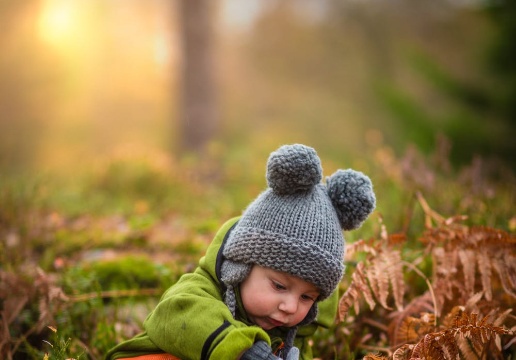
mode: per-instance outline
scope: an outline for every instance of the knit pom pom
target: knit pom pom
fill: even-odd
[[[322,177],[322,169],[319,157],[313,148],[298,144],[292,145],[284,145],[270,155],[267,166],[267,182],[274,192],[281,195],[290,194],[309,190],[321,181]]]
[[[344,230],[352,230],[358,228],[374,209],[376,205],[376,200],[371,181],[367,176],[360,172],[349,169],[347,170],[338,170],[331,176],[327,180],[328,194],[335,208],[341,225]]]

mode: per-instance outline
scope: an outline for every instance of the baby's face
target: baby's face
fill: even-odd
[[[240,292],[244,308],[250,320],[255,324],[266,330],[281,326],[290,327],[295,326],[305,318],[308,312],[320,294],[318,289],[312,284],[292,275],[256,265],[254,265],[249,275],[240,285]]]

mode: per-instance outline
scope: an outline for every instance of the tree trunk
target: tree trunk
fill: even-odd
[[[201,156],[208,142],[214,137],[218,127],[218,116],[216,94],[214,54],[214,28],[213,24],[214,2],[210,0],[181,0],[180,8],[183,59],[179,124],[179,144],[181,153],[193,153]]]

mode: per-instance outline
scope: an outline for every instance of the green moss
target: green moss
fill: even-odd
[[[167,267],[157,264],[147,256],[129,255],[118,259],[97,261],[87,265],[84,269],[96,273],[96,278],[100,286],[103,290],[126,289],[157,288],[170,283],[172,278],[172,273]]]

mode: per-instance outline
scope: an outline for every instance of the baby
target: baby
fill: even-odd
[[[318,327],[329,327],[335,319],[338,299],[337,288],[344,271],[343,261],[345,246],[342,230],[357,229],[374,209],[376,200],[370,179],[362,173],[352,170],[338,170],[322,184],[322,168],[315,150],[305,145],[284,145],[271,154],[268,160],[266,177],[269,187],[250,204],[240,217],[229,220],[220,229],[193,273],[183,275],[177,283],[167,290],[156,307],[145,320],[143,333],[118,345],[107,354],[107,359],[162,360],[183,359],[284,359],[288,360],[313,359],[309,340]]]

